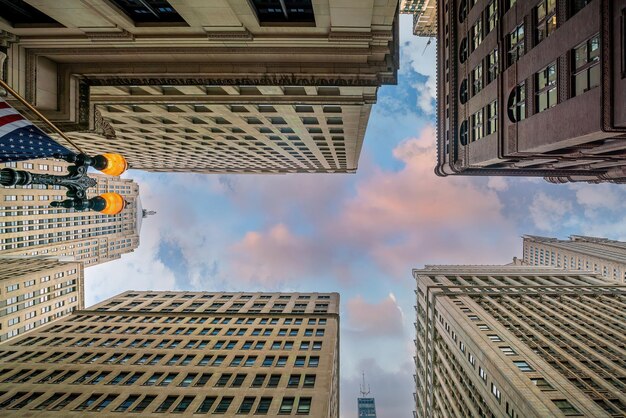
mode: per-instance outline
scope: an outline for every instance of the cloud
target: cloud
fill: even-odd
[[[304,280],[328,275],[334,264],[332,249],[322,241],[301,235],[296,235],[284,224],[277,224],[264,231],[249,231],[242,239],[231,246],[227,254],[228,273],[235,282],[252,283],[271,289],[277,289],[286,286],[296,286]],[[338,268],[335,277],[341,277],[342,273]]]
[[[412,16],[401,15],[400,24],[401,38],[403,41],[400,48],[401,64],[400,73],[405,77],[409,77],[411,71],[421,76],[417,81],[410,85],[417,91],[417,100],[415,104],[425,115],[433,115],[435,112],[436,88],[436,40],[422,37],[417,37],[412,34]]]
[[[398,305],[394,295],[391,293],[381,301],[372,303],[366,301],[363,297],[359,295],[349,300],[346,304],[347,325],[350,331],[357,333],[362,337],[370,338],[377,337],[396,337],[404,335],[403,324],[404,320],[402,312]]]
[[[548,196],[545,192],[540,192],[535,195],[529,209],[531,218],[538,229],[545,231],[552,231],[558,229],[562,220],[566,217],[567,214],[571,213],[573,208],[572,203],[568,200]]]
[[[488,184],[487,182],[487,187],[496,191],[501,192],[508,190],[509,186],[508,182],[507,182],[506,178],[497,176],[492,176],[494,177],[489,177]]]
[[[348,370],[341,375],[349,377],[342,377],[341,386],[342,405],[341,414],[342,418],[357,418],[357,397],[360,397],[359,391],[362,384],[362,371],[365,375],[366,383],[369,387],[371,392],[368,396],[375,398],[377,417],[409,417],[415,408],[413,394],[415,385],[413,379],[415,365],[410,360],[410,355],[398,362],[399,368],[392,370],[381,367],[377,358],[365,358],[358,363],[354,370]]]
[[[435,132],[431,126],[422,131],[420,137],[406,140],[393,150],[393,155],[404,164],[401,170],[395,171],[374,170],[370,175],[357,183],[355,196],[346,200],[336,221],[329,224],[328,234],[366,252],[386,271],[397,277],[408,277],[411,267],[421,260],[432,262],[443,259],[459,262],[475,261],[477,257],[485,262],[494,262],[508,259],[516,237],[512,225],[502,216],[502,205],[497,194],[474,179],[466,177],[439,178],[433,174],[432,169],[435,159]]]
[[[128,290],[173,290],[177,288],[175,274],[158,258],[157,254],[160,241],[160,235],[158,229],[148,228],[142,230],[140,245],[134,252],[122,256],[121,260],[113,261],[99,265],[85,268],[85,307],[89,306]]]

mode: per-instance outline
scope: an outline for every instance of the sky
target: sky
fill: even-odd
[[[522,254],[522,233],[564,238],[577,233],[626,240],[626,190],[623,186],[579,184],[553,185],[537,178],[437,177],[432,170],[435,164],[435,43],[411,34],[411,16],[401,16],[401,64],[397,86],[382,86],[369,122],[357,174],[236,175],[163,174],[131,171],[125,176],[139,182],[143,206],[158,213],[143,221],[140,248],[116,261],[86,269],[86,306],[128,290],[339,292],[341,297],[341,418],[355,418],[361,374],[364,370],[376,403],[379,418],[412,418],[415,283],[410,270],[429,264],[503,264]]]

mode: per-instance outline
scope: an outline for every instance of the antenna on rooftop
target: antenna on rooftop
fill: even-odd
[[[423,56],[425,52],[426,52],[426,50],[431,43],[432,43],[433,38],[431,35],[428,40],[422,53]]]
[[[360,384],[360,395],[361,393],[362,397],[365,397],[370,394],[370,387],[368,384],[366,389],[365,379],[365,375],[363,371],[362,375],[363,377],[363,382],[361,386]]]

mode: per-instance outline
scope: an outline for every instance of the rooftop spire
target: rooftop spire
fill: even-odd
[[[366,386],[365,380],[365,376],[364,372],[362,372],[362,376],[363,380],[362,384],[360,386],[360,395],[361,393],[362,397],[365,397],[370,394],[370,386],[368,385]]]

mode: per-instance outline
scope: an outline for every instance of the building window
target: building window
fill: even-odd
[[[511,65],[517,61],[523,56],[525,52],[524,29],[524,24],[522,23],[513,30],[507,37],[507,66]]]
[[[546,379],[542,378],[531,378],[530,381],[542,391],[553,391],[554,389],[553,387]]]
[[[469,121],[465,120],[461,123],[459,131],[459,138],[460,144],[464,146],[468,144],[468,122]]]
[[[475,95],[481,91],[483,86],[483,66],[481,62],[473,69],[471,74],[472,86],[472,95]]]
[[[276,25],[280,24],[315,25],[315,18],[312,4],[312,0],[251,0],[254,7],[260,24]]]
[[[459,93],[459,97],[461,104],[465,104],[468,100],[469,99],[468,88],[468,83],[467,79],[463,79],[460,85]]]
[[[311,405],[311,398],[309,397],[301,397],[299,400],[297,410],[297,414],[307,415],[310,413]]]
[[[570,16],[572,16],[579,12],[581,10],[591,2],[591,0],[570,0]]]
[[[461,40],[459,48],[459,59],[461,63],[465,63],[468,57],[469,52],[468,49],[468,42],[467,37],[466,37]]]
[[[222,397],[222,398],[217,406],[214,411],[214,413],[219,414],[223,414],[227,412],[229,407],[233,400],[233,397]]]
[[[472,135],[471,140],[474,141],[481,139],[484,135],[484,127],[483,114],[482,109],[475,113],[471,117],[471,123]]]
[[[294,406],[295,398],[291,397],[286,397],[282,399],[282,402],[279,409],[279,414],[291,414]]]
[[[487,121],[486,126],[486,135],[489,135],[497,131],[497,100],[496,100],[487,105],[486,110],[487,113],[486,116]]]
[[[537,45],[539,43],[546,38],[555,31],[557,26],[556,7],[556,0],[541,0],[535,9],[535,41]]]
[[[184,19],[180,16],[167,0],[112,0],[112,2],[136,23],[158,23],[162,22],[169,23],[185,23]]]
[[[509,119],[513,122],[518,122],[526,118],[526,87],[524,82],[522,82],[513,89],[510,94],[508,101],[508,115]]]
[[[490,4],[487,7],[486,12],[487,10],[486,21],[486,33],[490,33],[495,27],[498,19],[497,0],[492,0]]]
[[[482,380],[486,382],[487,378],[487,375],[485,371],[482,367],[479,367],[479,376],[480,376]]]
[[[536,87],[535,88],[535,101],[537,112],[541,112],[556,105],[557,101],[557,78],[556,61],[535,74]]]
[[[531,372],[535,370],[525,361],[514,361],[513,363],[523,372]]]
[[[483,39],[482,26],[482,18],[479,18],[471,28],[470,31],[471,40],[472,44],[472,51],[476,50],[481,43]]]
[[[499,50],[495,49],[489,53],[486,58],[487,76],[487,85],[493,81],[497,78],[498,72],[498,51]]]
[[[459,10],[459,22],[462,24],[467,17],[468,13],[468,7],[467,0],[462,0],[460,1]]]
[[[567,400],[561,399],[563,400],[555,400],[553,399],[554,404],[558,407],[563,414],[567,416],[578,416],[583,415],[574,406]]]
[[[598,34],[581,45],[574,49],[573,58],[573,96],[577,96],[592,88],[597,87],[600,83],[601,74],[600,73],[600,59],[599,36]]]
[[[252,410],[254,403],[256,399],[255,397],[244,397],[240,406],[237,412],[237,414],[247,414]]]
[[[500,349],[505,355],[512,356],[517,354],[511,347],[507,346],[498,347],[500,348]]]
[[[491,392],[500,403],[501,400],[501,393],[499,389],[492,383],[491,386]]]

